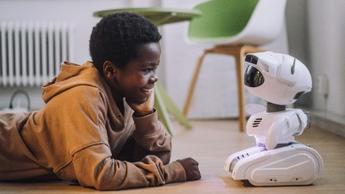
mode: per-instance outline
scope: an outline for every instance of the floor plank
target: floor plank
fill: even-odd
[[[273,187],[256,187],[245,185],[241,182],[232,180],[227,172],[223,171],[224,161],[229,154],[254,145],[254,139],[238,131],[236,122],[228,120],[210,120],[208,121],[193,121],[193,130],[185,130],[176,125],[177,130],[173,140],[173,160],[188,157],[194,157],[199,163],[202,174],[202,179],[198,181],[183,183],[170,184],[160,187],[147,188],[108,192],[109,193],[129,193],[152,194],[150,193],[178,194],[182,193],[199,194],[208,193],[227,194],[256,193],[254,194],[269,193],[289,194],[294,193],[310,193],[317,194],[325,193],[330,194],[341,193],[345,193],[345,138],[333,134],[315,127],[306,130],[304,134],[297,139],[302,142],[311,146],[318,150],[324,159],[325,165],[320,176],[313,185],[307,186]],[[42,182],[38,183],[0,183],[0,194],[19,193],[26,193],[30,194],[37,193],[47,193],[51,194],[60,193],[83,193],[87,192],[98,193],[104,193],[63,182]]]

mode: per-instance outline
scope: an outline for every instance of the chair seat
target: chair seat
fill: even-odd
[[[231,44],[237,44],[260,45],[266,44],[274,40],[280,33],[284,23],[286,0],[247,0],[243,1],[235,0],[212,0],[201,3],[193,8],[202,11],[202,16],[194,18],[191,20],[188,31],[188,37],[190,41],[198,43]]]
[[[190,39],[203,40],[201,39],[209,40],[213,40],[232,37],[240,33],[246,26],[249,21],[258,1],[259,0],[247,0],[243,1],[235,0],[212,0],[199,4],[193,8],[202,12],[202,17],[197,17],[192,19],[189,26],[188,35]]]

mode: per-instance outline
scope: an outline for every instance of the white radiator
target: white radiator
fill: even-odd
[[[53,78],[58,73],[61,62],[73,59],[73,29],[71,25],[64,23],[32,22],[0,22],[0,86],[40,86]]]

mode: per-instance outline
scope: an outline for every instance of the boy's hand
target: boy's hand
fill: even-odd
[[[201,175],[198,166],[198,162],[195,160],[189,157],[190,158],[180,159],[182,160],[177,160],[183,167],[186,173],[187,181],[199,180],[201,177]]]
[[[154,110],[154,91],[153,89],[148,99],[144,103],[140,104],[129,103],[127,100],[127,102],[130,107],[135,111],[134,115],[137,116],[144,116],[149,114],[153,112]]]

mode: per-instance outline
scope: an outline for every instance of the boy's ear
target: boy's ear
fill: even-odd
[[[107,62],[106,60],[103,64],[103,73],[106,79],[110,80],[114,78],[115,75],[116,77],[118,70],[115,66],[115,65],[111,64],[113,63],[111,62],[107,60]]]

